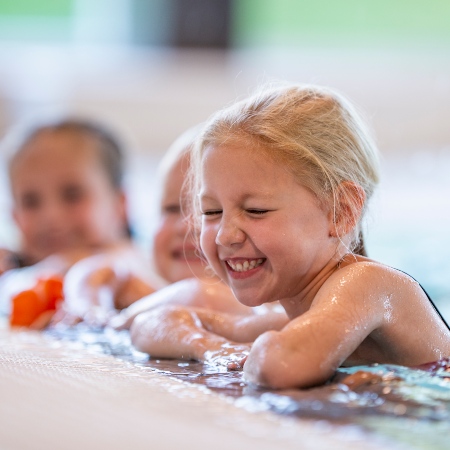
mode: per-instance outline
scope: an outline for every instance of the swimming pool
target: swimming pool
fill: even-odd
[[[369,255],[375,259],[407,272],[419,281],[437,304],[447,321],[450,322],[450,264],[447,253],[450,246],[450,236],[448,232],[450,225],[450,210],[448,203],[450,196],[450,148],[445,148],[434,152],[427,151],[393,155],[384,158],[382,166],[382,178],[379,191],[375,199],[367,237]]]
[[[335,386],[299,393],[256,392],[241,382],[240,373],[219,373],[217,369],[188,362],[147,361],[142,355],[130,362],[129,347],[124,347],[121,361],[109,355],[111,344],[118,345],[115,335],[85,333],[82,340],[54,340],[51,336],[32,333],[11,333],[3,328],[1,337],[0,364],[1,389],[0,420],[5,425],[0,435],[0,444],[7,449],[33,448],[35,441],[54,449],[63,441],[65,448],[93,448],[94,444],[112,449],[132,445],[136,448],[146,448],[150,438],[167,448],[182,447],[210,448],[212,441],[217,448],[233,445],[257,445],[261,448],[298,448],[298,442],[302,442],[302,448],[387,448],[447,449],[450,393],[445,373],[435,378],[426,373],[404,372],[396,368],[384,367],[363,368],[365,372],[375,371],[374,383],[361,384],[358,391]],[[450,152],[444,149],[440,152],[426,152],[408,156],[394,155],[383,161],[381,189],[375,199],[366,238],[370,256],[409,273],[422,283],[449,322],[450,316],[450,267],[446,251],[450,246],[450,211],[445,207],[450,197]],[[132,212],[138,220],[138,232],[144,247],[150,233],[152,220],[149,192],[153,192],[152,178],[156,160],[149,160],[135,168],[128,184],[132,195]]]
[[[0,393],[2,400],[0,404],[0,446],[5,449],[62,448],[70,450],[106,448],[113,450],[126,448],[141,449],[155,448],[216,449],[243,448],[276,449],[282,447],[286,449],[329,449],[382,449],[386,439],[373,437],[372,443],[366,443],[367,435],[354,427],[339,427],[323,422],[310,422],[281,417],[264,410],[252,411],[237,405],[227,397],[213,392],[203,386],[189,384],[156,371],[99,352],[79,342],[58,341],[38,333],[26,332],[12,332],[2,329],[0,335]]]
[[[127,333],[110,330],[91,330],[81,325],[71,330],[55,330],[44,333],[11,331],[4,327],[0,331],[0,393],[1,447],[11,449],[36,448],[36,444],[49,448],[93,448],[148,448],[149,442],[160,448],[225,448],[252,445],[262,449],[286,448],[319,449],[447,449],[450,429],[450,365],[448,361],[426,370],[413,370],[395,366],[367,366],[340,370],[334,380],[325,386],[307,390],[274,391],[258,389],[245,383],[240,372],[227,372],[224,368],[187,361],[153,360],[131,348]]]
[[[0,446],[9,449],[35,448],[37,442],[48,448],[58,448],[64,441],[64,448],[148,448],[149,441],[163,448],[202,448],[256,445],[261,449],[294,448],[315,449],[447,449],[450,430],[450,385],[447,367],[442,367],[437,375],[385,366],[356,368],[364,372],[353,389],[340,382],[313,390],[277,393],[255,390],[244,383],[239,372],[224,373],[216,368],[185,361],[148,361],[145,355],[132,352],[122,335],[84,331],[62,336],[25,332],[11,332],[3,325],[0,335],[0,419],[1,423]],[[448,320],[450,316],[446,250],[450,244],[447,234],[448,214],[442,206],[450,190],[444,177],[445,164],[438,165],[433,177],[420,175],[407,180],[414,173],[412,168],[398,160],[399,170],[390,165],[383,189],[376,200],[372,229],[367,236],[368,249],[371,256],[406,271],[417,278],[431,294]],[[339,376],[351,375],[342,371]]]

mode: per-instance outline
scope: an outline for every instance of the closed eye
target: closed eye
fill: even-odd
[[[217,215],[222,213],[222,210],[210,210],[206,211],[202,211],[202,215],[207,216],[212,216]]]
[[[181,210],[181,206],[178,204],[165,204],[167,205],[163,205],[162,209],[163,213],[170,214],[180,214]]]
[[[269,210],[255,209],[247,209],[246,211],[251,214],[257,215],[261,215],[265,214],[269,212]]]
[[[29,193],[25,193],[20,200],[21,205],[24,209],[29,210],[38,209],[42,203],[42,199],[41,198],[37,193],[31,192]]]
[[[69,185],[67,186],[66,186],[62,189],[61,196],[64,202],[68,204],[75,204],[79,203],[85,198],[86,194],[83,189],[79,186],[75,185]]]

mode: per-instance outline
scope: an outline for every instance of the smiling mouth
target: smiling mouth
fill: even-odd
[[[227,264],[233,271],[238,272],[245,272],[253,269],[261,265],[265,260],[266,259],[258,258],[260,259],[255,259],[242,261],[238,263],[233,263],[232,261],[228,260],[226,262]]]

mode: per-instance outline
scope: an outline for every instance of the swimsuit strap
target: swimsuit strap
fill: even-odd
[[[426,295],[432,306],[435,311],[449,330],[450,330],[450,326],[449,325],[435,304],[427,292],[421,284],[413,277],[407,273],[399,269],[395,269],[405,274],[416,282],[418,283],[418,284]]]

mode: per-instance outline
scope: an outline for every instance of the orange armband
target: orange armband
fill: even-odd
[[[21,291],[12,298],[11,306],[10,323],[11,326],[29,326],[44,312],[56,310],[58,303],[63,301],[63,285],[62,278],[54,276],[47,278],[40,278],[32,289]]]

